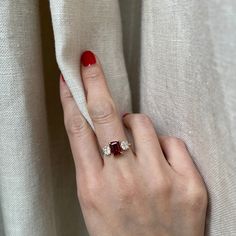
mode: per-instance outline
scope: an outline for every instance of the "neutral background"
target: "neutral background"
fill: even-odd
[[[82,52],[87,49],[93,50],[101,59],[109,86],[121,112],[133,111],[147,113],[152,119],[158,133],[172,135],[182,138],[186,143],[196,164],[203,175],[208,188],[210,200],[208,211],[207,228],[207,236],[236,236],[236,153],[236,12],[236,2],[232,0],[190,0],[98,0],[41,0],[23,0],[19,1],[1,0],[0,5],[0,227],[0,236],[64,236],[87,235],[82,216],[77,199],[73,161],[63,123],[62,109],[59,98],[59,69],[61,70],[84,116],[91,122],[86,108],[84,94],[79,73],[79,59]]]

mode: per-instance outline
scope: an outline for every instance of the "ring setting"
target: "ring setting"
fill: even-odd
[[[106,156],[111,156],[113,154],[114,156],[118,156],[122,154],[123,152],[128,150],[130,145],[131,145],[127,140],[123,140],[121,141],[113,141],[111,142],[107,145],[102,148],[103,155]]]

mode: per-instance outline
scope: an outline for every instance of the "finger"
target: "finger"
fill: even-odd
[[[100,155],[95,135],[93,131],[81,113],[67,85],[62,76],[61,75],[60,82],[60,96],[64,113],[64,120],[65,126],[69,139],[72,152],[76,167],[76,171],[83,172],[85,171],[89,173],[97,172],[101,169],[103,165],[103,161]]]
[[[160,143],[165,156],[172,168],[178,173],[182,175],[195,174],[198,172],[192,160],[188,151],[187,150],[186,146],[182,140],[178,138],[174,137],[164,136],[159,136]]]
[[[167,163],[162,152],[156,132],[151,120],[147,115],[143,114],[128,114],[124,116],[123,115],[123,120],[126,127],[131,130],[131,131],[133,135],[135,147],[135,151],[137,154],[137,156],[141,155],[141,157],[145,156],[145,158],[140,158],[145,162],[149,159],[158,161],[159,165],[166,165]]]
[[[82,54],[81,59],[81,72],[85,89],[87,94],[87,101],[88,109],[89,113],[94,125],[95,131],[99,144],[101,148],[108,144],[109,142],[113,141],[117,141],[126,140],[126,136],[125,134],[123,125],[121,121],[120,116],[109,91],[104,75],[101,65],[98,59],[91,51],[87,51]]]

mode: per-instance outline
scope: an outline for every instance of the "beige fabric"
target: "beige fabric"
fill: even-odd
[[[0,6],[0,17],[1,21],[0,25],[0,75],[1,79],[0,88],[0,210],[0,236],[33,235],[55,235],[55,225],[51,184],[51,175],[49,153],[48,136],[47,129],[43,80],[41,57],[40,29],[38,11],[38,4],[33,1],[21,0],[23,1],[1,1]]]
[[[60,236],[87,235],[81,212],[77,201],[74,168],[72,158],[63,124],[62,112],[58,94],[58,71],[55,61],[53,36],[51,30],[50,13],[52,17],[57,62],[81,110],[90,123],[81,82],[78,65],[81,52],[86,49],[91,49],[100,57],[112,93],[121,113],[131,110],[131,95],[133,111],[146,113],[152,118],[158,133],[174,135],[184,139],[199,169],[203,175],[209,190],[210,200],[207,225],[207,236],[236,236],[236,207],[235,203],[236,191],[236,150],[236,32],[236,2],[232,0],[221,1],[217,0],[170,1],[152,0],[139,1],[113,0],[50,0],[50,10],[46,1],[28,0],[19,1],[1,0],[0,7],[0,150],[0,236]]]

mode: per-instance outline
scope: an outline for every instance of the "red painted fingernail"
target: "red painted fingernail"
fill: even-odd
[[[85,51],[81,56],[81,63],[84,64],[82,65],[86,67],[92,65],[96,63],[96,58],[94,54],[90,51]]]
[[[131,113],[125,113],[122,115],[122,119],[123,118],[130,114]]]
[[[60,78],[61,78],[64,83],[65,81],[63,75],[61,73]]]

